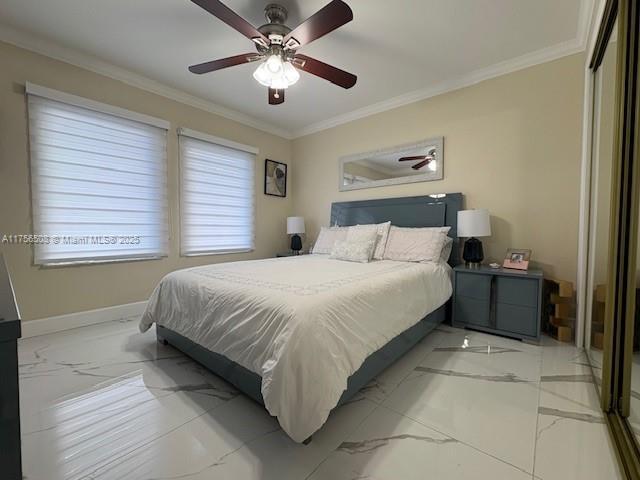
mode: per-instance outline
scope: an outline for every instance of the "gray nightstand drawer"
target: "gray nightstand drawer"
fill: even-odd
[[[453,325],[480,330],[484,332],[492,332],[517,338],[530,340],[539,339],[540,331],[540,317],[542,312],[541,297],[543,282],[543,273],[537,269],[522,272],[504,269],[494,269],[485,266],[473,267],[459,265],[454,268],[455,280],[453,307]]]
[[[457,296],[455,306],[455,321],[456,323],[473,325],[486,327],[490,327],[490,303],[486,300],[480,300],[473,298],[462,296]]]
[[[496,327],[497,329],[534,337],[538,335],[537,328],[538,328],[537,311],[535,307],[530,307],[500,303],[496,303]]]
[[[496,302],[524,306],[535,308],[538,304],[538,280],[532,279],[498,276],[496,279]]]
[[[457,295],[488,301],[491,288],[491,276],[472,273],[457,272],[456,277],[456,283],[455,287]]]

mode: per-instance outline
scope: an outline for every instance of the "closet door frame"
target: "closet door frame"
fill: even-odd
[[[603,344],[602,377],[600,391],[601,406],[604,411],[611,411],[614,399],[612,395],[615,378],[613,372],[616,331],[616,315],[619,315],[617,298],[619,297],[619,275],[618,270],[619,244],[621,225],[622,187],[622,165],[620,152],[621,140],[621,109],[623,94],[620,80],[624,74],[624,28],[622,18],[622,11],[625,7],[626,0],[607,0],[590,65],[593,78],[593,96],[597,91],[598,80],[596,76],[602,62],[616,22],[618,19],[617,42],[616,79],[615,107],[614,140],[611,177],[611,188],[608,261],[606,298],[605,309],[605,324]],[[598,121],[594,116],[592,123],[592,139],[600,133],[593,130]],[[596,227],[591,223],[590,230]]]
[[[640,165],[636,160],[639,153],[640,135],[638,131],[638,122],[640,118],[640,104],[638,95],[640,14],[638,2],[634,0],[608,0],[600,27],[590,67],[594,75],[601,63],[617,18],[617,38],[618,42],[617,59],[614,141],[612,169],[611,215],[609,238],[609,249],[603,360],[602,371],[601,404],[627,479],[640,480],[640,449],[626,418],[629,414],[631,386],[631,364],[633,352],[633,332],[635,320],[636,266],[639,219]]]

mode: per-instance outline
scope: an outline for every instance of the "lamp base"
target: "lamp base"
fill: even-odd
[[[472,237],[465,241],[463,251],[463,260],[470,266],[479,266],[484,258],[482,242],[478,238]]]
[[[295,255],[298,255],[300,250],[302,249],[302,242],[301,237],[297,234],[295,234],[291,236],[291,243],[290,247],[292,251]]]

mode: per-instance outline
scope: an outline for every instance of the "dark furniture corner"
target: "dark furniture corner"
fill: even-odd
[[[479,330],[484,332],[493,333],[525,340],[539,341],[540,336],[542,306],[543,274],[540,270],[523,271],[504,269],[494,269],[484,266],[473,268],[460,265],[454,268],[454,293],[452,322],[454,326]]]
[[[22,479],[19,404],[18,367],[17,341],[21,334],[21,328],[18,311],[9,275],[3,258],[0,253],[0,364],[2,371],[0,375],[0,467],[2,479],[13,480]]]
[[[301,251],[297,253],[292,251],[289,251],[285,252],[280,252],[276,253],[276,257],[279,258],[284,257],[288,257],[304,255],[308,254],[307,252],[303,252]]]

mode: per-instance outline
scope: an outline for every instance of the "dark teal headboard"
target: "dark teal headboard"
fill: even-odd
[[[359,224],[379,223],[391,221],[392,225],[403,227],[423,227],[450,226],[449,236],[453,239],[453,247],[449,262],[453,267],[459,263],[459,241],[457,235],[457,212],[463,208],[463,196],[460,192],[434,195],[383,199],[342,202],[332,203],[331,212],[331,225],[347,226]]]

